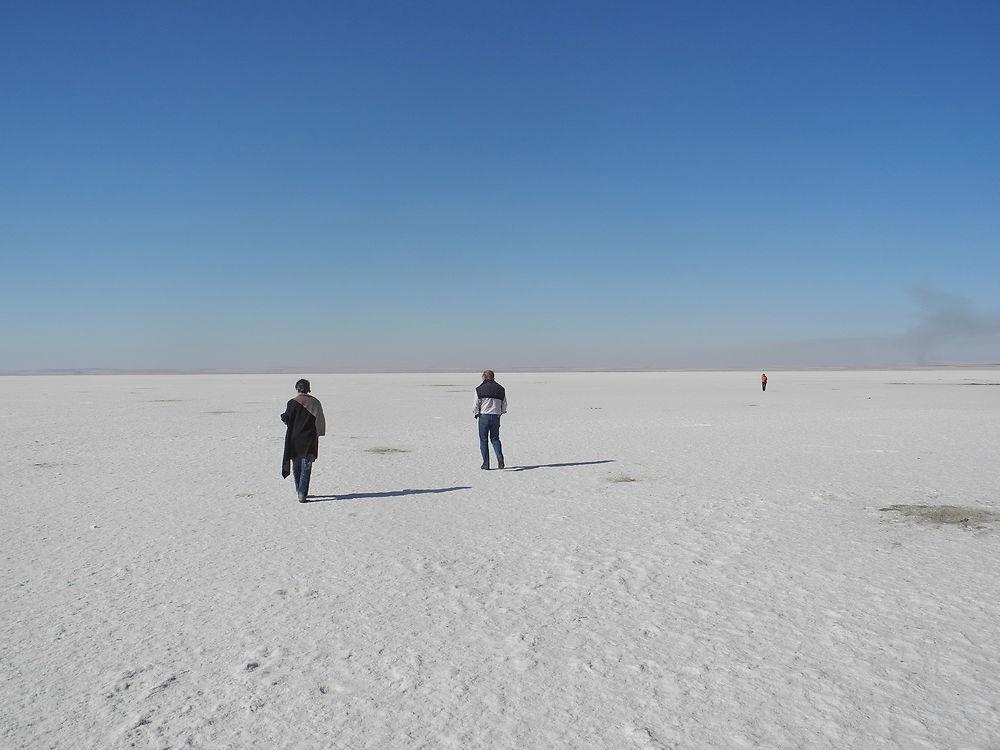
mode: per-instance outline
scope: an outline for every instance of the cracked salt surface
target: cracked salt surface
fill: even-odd
[[[128,393],[114,376],[3,378],[0,548],[7,585],[0,594],[0,746],[22,748],[349,747],[353,748],[994,747],[999,733],[1000,548],[999,405],[991,388],[898,388],[899,372],[772,373],[763,397],[753,373],[499,374],[511,401],[501,432],[509,470],[482,473],[471,406],[478,375],[320,375],[310,378],[329,418],[310,492],[337,502],[297,503],[290,482],[279,479],[282,411],[294,376],[136,376]],[[937,384],[997,381],[995,371],[906,372],[907,381]],[[37,429],[39,380],[45,384],[48,434],[25,442]],[[407,453],[372,455],[356,442],[362,436],[376,446],[406,447]],[[204,413],[232,409],[223,421]]]

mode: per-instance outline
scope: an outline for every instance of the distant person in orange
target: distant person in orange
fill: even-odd
[[[766,391],[767,383],[767,379],[768,381],[767,375],[762,373],[761,379],[762,391]]]

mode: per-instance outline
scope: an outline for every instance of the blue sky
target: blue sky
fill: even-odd
[[[0,10],[0,81],[3,85],[0,199],[2,371],[59,368],[421,369],[567,367],[774,367],[1000,360],[1000,4],[993,2],[344,2],[5,3]]]

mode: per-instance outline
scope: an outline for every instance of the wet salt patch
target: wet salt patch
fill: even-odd
[[[953,525],[965,528],[980,529],[1000,524],[1000,513],[981,508],[964,506],[944,505],[909,504],[897,504],[879,508],[880,512],[894,513],[901,517],[915,522],[933,525]]]

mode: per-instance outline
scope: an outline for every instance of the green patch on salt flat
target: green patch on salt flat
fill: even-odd
[[[1000,513],[980,508],[948,505],[895,504],[878,509],[882,512],[892,512],[915,522],[933,525],[954,525],[966,528],[982,529],[994,524],[1000,524]]]
[[[609,477],[609,482],[616,483],[626,483],[639,481],[637,479],[628,475],[624,474],[617,474]]]

